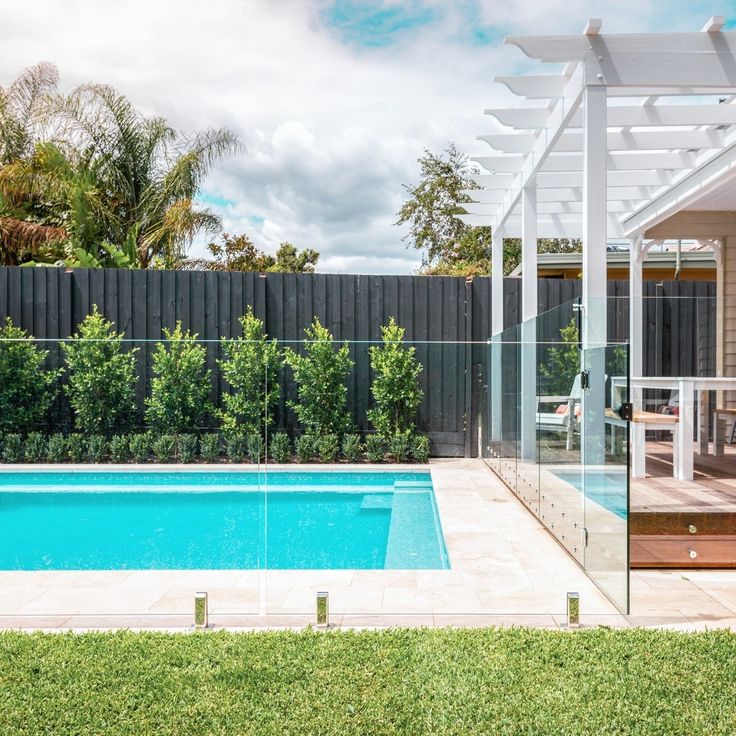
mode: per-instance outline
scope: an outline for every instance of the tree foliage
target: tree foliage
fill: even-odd
[[[222,407],[218,412],[225,433],[242,436],[262,433],[273,424],[275,405],[280,395],[279,379],[281,366],[281,358],[277,340],[269,340],[264,330],[263,321],[257,318],[250,307],[241,319],[242,337],[223,341],[222,348],[226,359],[218,361],[224,379],[230,387],[230,391],[222,395]]]
[[[426,149],[418,161],[420,168],[419,183],[413,186],[404,186],[409,196],[399,210],[396,225],[409,224],[409,233],[403,238],[414,248],[422,252],[422,266],[430,267],[452,256],[457,244],[469,228],[455,216],[465,212],[461,204],[471,202],[470,197],[462,191],[466,189],[475,189],[479,187],[471,177],[473,171],[466,156],[457,149],[453,142],[442,153],[436,154]]]
[[[489,228],[468,226],[455,216],[466,213],[463,205],[473,201],[466,191],[480,189],[473,177],[479,172],[452,142],[442,153],[436,154],[426,149],[419,159],[420,173],[418,185],[404,187],[409,195],[399,211],[396,225],[410,224],[409,233],[403,238],[422,254],[422,273],[429,275],[472,276],[489,274],[491,270],[491,233]],[[581,241],[575,240],[538,239],[538,252],[581,252]],[[521,258],[521,241],[517,238],[504,239],[504,273],[509,274],[519,265]]]
[[[206,367],[206,350],[203,344],[197,342],[197,335],[183,329],[179,321],[174,330],[163,329],[165,341],[157,344],[153,352],[152,363],[153,375],[150,394],[146,399],[146,421],[154,432],[178,434],[190,432],[198,426],[211,407],[208,399],[211,373]]]
[[[43,420],[55,394],[55,385],[60,371],[44,369],[44,364],[49,352],[37,348],[32,337],[24,330],[14,325],[11,319],[7,317],[4,326],[0,327],[0,434],[11,433],[25,434],[37,427]]]
[[[354,365],[350,357],[347,342],[335,349],[331,333],[315,318],[311,326],[305,330],[304,354],[288,348],[285,353],[285,361],[292,371],[297,386],[298,400],[289,402],[289,406],[294,410],[302,427],[306,432],[320,436],[324,434],[342,434],[349,429],[351,423],[347,405],[347,389],[346,380]]]
[[[0,256],[4,264],[60,261],[72,265],[125,267],[178,266],[196,235],[220,230],[221,222],[213,212],[195,203],[203,180],[217,162],[239,150],[238,140],[231,131],[211,129],[184,136],[176,131],[161,117],[144,117],[128,99],[107,85],[83,84],[67,95],[57,94],[58,73],[53,65],[43,64],[24,71],[8,89],[0,89]]]
[[[565,396],[569,394],[575,376],[580,370],[579,333],[576,319],[573,317],[568,324],[560,329],[560,346],[549,348],[546,359],[540,366],[540,373],[545,383],[544,394]]]
[[[372,346],[369,350],[373,379],[371,385],[374,407],[368,411],[368,417],[378,433],[387,442],[396,435],[407,435],[414,430],[417,410],[421,402],[423,394],[418,379],[423,367],[416,359],[414,347],[407,347],[403,342],[405,331],[392,317],[387,325],[381,327],[383,346]]]
[[[135,386],[137,379],[135,368],[135,353],[137,349],[124,350],[122,345],[123,335],[115,332],[112,324],[101,315],[95,305],[93,312],[86,317],[71,340],[61,344],[67,361],[68,379],[64,388],[73,411],[77,431],[90,435],[94,433],[109,436],[128,430],[135,415]]]
[[[260,272],[284,272],[299,273],[314,272],[319,256],[317,251],[310,249],[299,250],[289,242],[281,242],[275,257],[258,248],[246,234],[234,236],[226,233],[221,238],[222,242],[211,242],[207,247],[212,259],[190,259],[186,261],[185,268],[193,270]]]

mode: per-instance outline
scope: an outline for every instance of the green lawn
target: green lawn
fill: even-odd
[[[736,635],[722,632],[689,635],[663,632],[595,630],[566,633],[521,629],[435,629],[353,633],[163,634],[0,634],[0,734],[4,736],[44,734],[51,736],[251,734],[408,734],[419,736],[427,734],[582,734],[733,735],[736,731]]]

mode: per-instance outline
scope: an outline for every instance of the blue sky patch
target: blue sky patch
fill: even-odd
[[[324,23],[337,31],[345,42],[370,48],[386,47],[398,41],[402,35],[432,23],[440,17],[437,9],[424,6],[419,0],[413,0],[400,5],[372,2],[368,0],[335,0],[322,11],[321,17]]]
[[[206,206],[214,206],[223,208],[235,204],[234,200],[230,200],[217,193],[206,191],[201,191],[198,197],[200,203]]]

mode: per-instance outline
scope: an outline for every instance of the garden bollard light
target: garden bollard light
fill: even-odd
[[[329,625],[329,601],[327,592],[318,592],[316,600],[316,609],[317,627],[322,628],[327,628]]]
[[[579,594],[576,592],[567,592],[567,622],[568,628],[578,628],[579,626],[580,605],[579,600]]]
[[[194,610],[195,628],[208,628],[208,596],[207,592],[196,592],[194,600]]]

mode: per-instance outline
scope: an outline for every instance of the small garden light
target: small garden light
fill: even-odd
[[[327,628],[329,625],[329,597],[327,592],[318,592],[316,599],[316,609],[317,627],[322,628]]]
[[[579,600],[579,593],[575,592],[567,592],[567,624],[568,628],[578,628],[579,626],[580,605]]]
[[[194,599],[194,610],[195,628],[208,628],[208,596],[207,592],[196,592]]]

